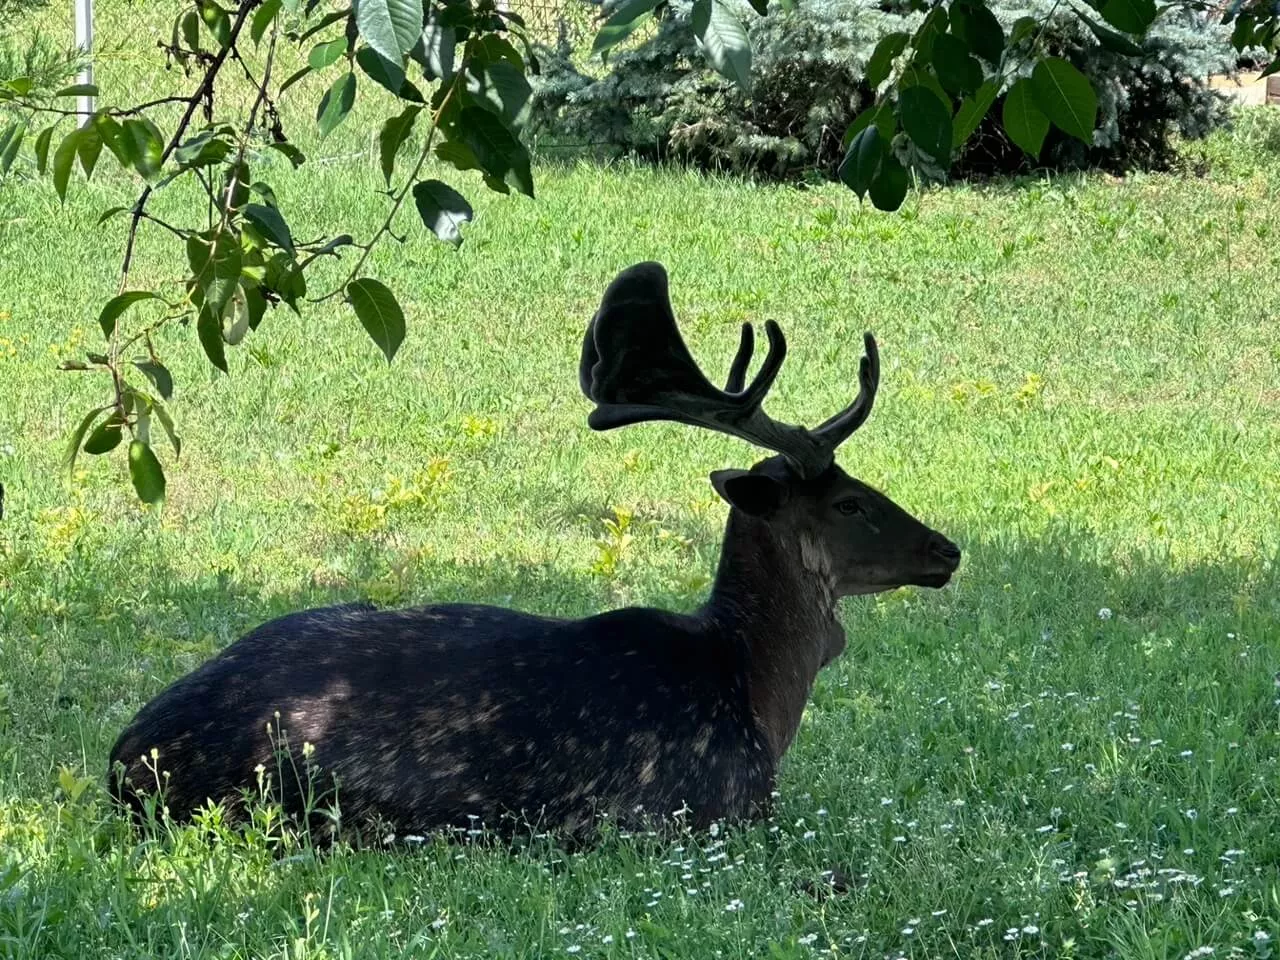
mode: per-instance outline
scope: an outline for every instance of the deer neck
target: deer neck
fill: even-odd
[[[715,583],[703,614],[743,640],[749,657],[748,691],[751,709],[771,747],[775,760],[780,760],[794,739],[817,672],[844,648],[845,634],[837,619],[835,582],[825,550],[802,534],[775,530],[771,525],[733,510],[730,515]]]

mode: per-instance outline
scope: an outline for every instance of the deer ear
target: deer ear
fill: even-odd
[[[762,474],[739,469],[714,471],[709,477],[718,494],[733,507],[749,515],[766,519],[784,505],[789,495],[789,488],[781,482]]]

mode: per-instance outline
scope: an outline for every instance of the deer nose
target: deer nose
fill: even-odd
[[[933,556],[952,564],[958,564],[961,557],[961,551],[952,541],[939,534],[934,534],[930,541],[929,550]]]

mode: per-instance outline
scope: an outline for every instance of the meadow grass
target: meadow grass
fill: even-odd
[[[495,197],[468,182],[478,215],[460,252],[422,235],[378,249],[369,266],[405,303],[410,336],[390,367],[341,304],[275,311],[215,375],[188,330],[166,330],[158,346],[178,380],[173,408],[184,443],[162,511],[137,505],[120,456],[82,457],[69,483],[60,466],[66,436],[105,385],[54,366],[96,345],[96,311],[115,288],[124,230],[95,219],[136,187],[124,178],[76,179],[63,207],[46,181],[0,185],[0,479],[8,493],[0,535],[0,957],[71,957],[1102,957],[1269,956],[1280,933],[1280,713],[1276,688],[1280,659],[1280,342],[1275,329],[1275,128],[1258,113],[1201,147],[1209,175],[1053,179],[915,194],[896,216],[871,211],[840,186],[798,190],[621,166],[541,166],[538,200]],[[367,597],[383,605],[466,599],[570,616],[631,602],[692,608],[713,573],[725,511],[706,479],[711,469],[749,465],[759,453],[731,439],[667,423],[592,434],[576,379],[580,337],[606,283],[624,265],[651,257],[667,263],[681,328],[707,370],[727,370],[741,320],[778,319],[792,346],[769,408],[779,418],[812,424],[850,401],[864,328],[876,332],[885,366],[876,410],[840,461],[961,544],[966,559],[951,586],[845,601],[849,650],[821,676],[784,769],[773,821],[679,838],[611,837],[597,849],[567,853],[548,842],[515,852],[432,840],[401,851],[313,850],[265,817],[238,831],[211,817],[194,827],[144,837],[119,822],[101,790],[110,743],[146,699],[259,622],[301,607]],[[375,158],[354,138],[345,157],[272,181],[300,236],[339,229],[369,236],[385,210]],[[143,234],[136,282],[171,279],[174,251],[163,234]],[[852,880],[844,891],[823,890],[832,869]]]

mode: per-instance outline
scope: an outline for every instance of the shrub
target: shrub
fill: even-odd
[[[754,89],[750,98],[704,65],[687,28],[692,4],[687,0],[670,0],[658,25],[647,38],[616,54],[609,73],[598,78],[576,63],[566,43],[542,53],[543,73],[535,88],[535,118],[539,128],[557,138],[652,158],[679,158],[699,165],[790,178],[813,171],[832,176],[841,156],[841,140],[846,127],[873,98],[863,79],[865,65],[880,37],[893,30],[914,31],[920,15],[868,0],[807,0],[788,15],[775,9],[761,19],[742,4],[742,18],[749,26],[754,56]],[[1227,117],[1222,98],[1206,86],[1207,76],[1234,66],[1228,33],[1193,13],[1168,11],[1144,41],[1148,56],[1140,64],[1102,49],[1082,21],[1049,0],[996,0],[993,10],[1007,29],[1020,16],[1051,17],[1040,43],[1046,52],[1069,58],[1090,78],[1099,94],[1099,124],[1093,149],[1051,134],[1040,157],[1043,164],[1061,169],[1094,165],[1112,168],[1159,167],[1170,160],[1172,137],[1201,138]],[[953,168],[955,175],[1011,171],[1029,162],[998,128],[1001,105],[998,101]]]

